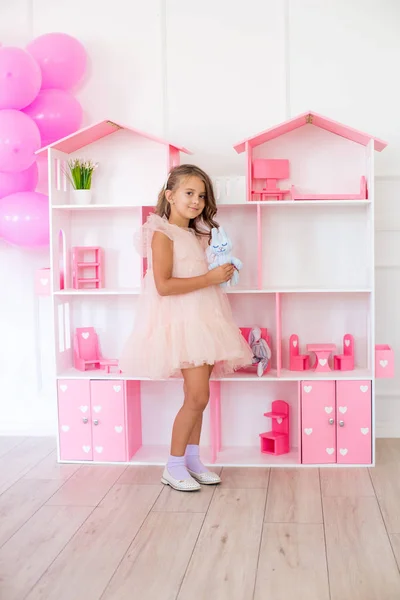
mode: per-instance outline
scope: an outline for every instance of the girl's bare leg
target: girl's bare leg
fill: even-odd
[[[176,457],[184,455],[189,440],[199,440],[201,429],[203,412],[207,405],[209,400],[209,388],[210,368],[207,364],[203,366],[197,367],[182,370],[184,381],[184,389],[185,393],[184,402],[175,419],[172,432],[171,451],[171,455]]]

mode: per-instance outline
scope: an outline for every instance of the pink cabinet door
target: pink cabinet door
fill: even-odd
[[[315,464],[336,463],[336,426],[335,403],[335,381],[301,381],[301,387],[302,441],[302,463],[309,464]]]
[[[59,428],[60,456],[61,460],[70,460],[89,461],[93,459],[91,424],[90,397],[90,384],[88,380],[58,380],[58,412]]]
[[[105,461],[127,461],[127,456],[125,406],[125,385],[123,381],[115,380],[93,380],[91,383],[91,411],[92,415],[93,455],[94,460]]]
[[[337,422],[337,462],[341,464],[370,464],[372,456],[371,451],[371,404],[372,400],[371,389],[371,381],[337,381],[336,388]]]

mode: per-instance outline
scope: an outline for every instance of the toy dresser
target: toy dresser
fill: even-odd
[[[385,142],[309,111],[241,142],[230,151],[242,154],[244,176],[221,178],[216,181],[218,218],[233,241],[234,252],[243,262],[239,285],[227,291],[236,324],[244,331],[256,326],[266,333],[272,356],[269,366],[259,377],[255,368],[243,369],[223,379],[211,378],[211,401],[205,414],[201,453],[208,464],[246,466],[373,465],[375,460],[375,387],[379,378],[394,376],[394,356],[389,340],[375,339],[374,221],[374,153],[384,149]],[[168,454],[172,422],[183,399],[181,378],[157,381],[126,377],[118,368],[118,356],[132,328],[146,263],[134,249],[141,243],[134,235],[150,212],[168,172],[188,152],[185,148],[106,119],[40,151],[48,155],[50,178],[51,243],[50,290],[53,307],[60,461],[147,464],[164,464]],[[100,164],[95,177],[91,205],[74,205],[64,173],[65,161],[76,156],[89,158]]]

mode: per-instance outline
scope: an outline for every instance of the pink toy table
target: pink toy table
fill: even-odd
[[[307,344],[307,351],[316,353],[315,372],[324,372],[331,371],[328,360],[331,353],[336,351],[336,344]]]

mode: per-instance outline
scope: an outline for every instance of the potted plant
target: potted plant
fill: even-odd
[[[91,200],[91,187],[93,171],[97,168],[98,164],[91,161],[78,158],[68,160],[68,171],[67,176],[73,188],[72,193],[72,197],[75,204],[90,204]]]

